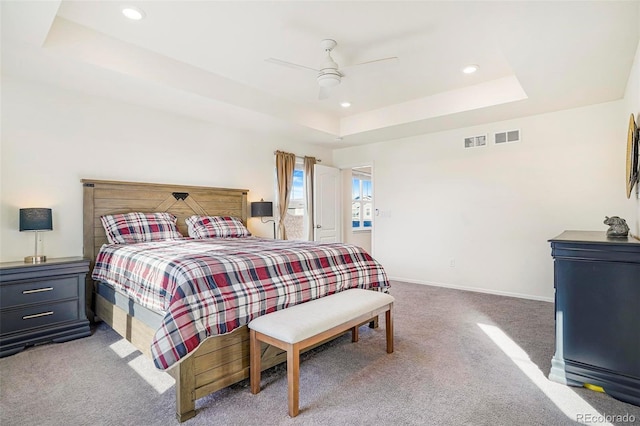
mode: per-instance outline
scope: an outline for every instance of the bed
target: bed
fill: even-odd
[[[150,349],[157,343],[157,338],[168,311],[162,313],[144,306],[106,281],[89,280],[87,284],[91,289],[92,299],[88,301],[90,314],[104,321],[147,356],[151,357],[159,368],[166,368],[176,381],[176,416],[182,422],[196,415],[195,400],[249,377],[249,335],[246,323],[250,315],[238,321],[231,327],[216,325],[211,328],[217,331],[200,335],[187,353],[180,354],[174,359],[165,360]],[[167,212],[176,216],[179,231],[184,235],[188,235],[185,219],[193,215],[206,216],[234,216],[247,225],[247,190],[190,186],[104,181],[84,179],[84,256],[92,261],[92,269],[101,248],[108,241],[100,219],[103,215],[134,212]],[[269,368],[286,360],[286,353],[272,346],[262,345],[262,369]],[[253,250],[254,256],[265,250],[260,244],[265,244],[264,240],[249,238],[251,248],[237,250],[244,252]],[[389,285],[381,267],[373,285],[383,289]],[[193,241],[180,241],[176,243],[193,251]],[[215,251],[235,250],[216,243]],[[201,240],[194,243],[207,249],[208,242]],[[287,274],[283,273],[275,279],[286,280]],[[324,291],[319,297],[336,288]],[[155,248],[163,244],[149,244]],[[322,281],[319,275],[315,280]],[[275,309],[271,306],[263,309]]]

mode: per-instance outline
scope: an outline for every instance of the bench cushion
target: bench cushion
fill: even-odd
[[[350,289],[261,316],[251,321],[248,326],[251,329],[284,342],[293,344],[345,323],[353,319],[384,306],[394,301],[393,297],[382,292],[360,289]]]

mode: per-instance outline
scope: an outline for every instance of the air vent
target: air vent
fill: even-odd
[[[468,137],[464,139],[464,147],[467,148],[477,147],[481,146],[485,146],[487,138],[486,135],[480,135],[478,136]]]
[[[494,134],[495,139],[494,140],[496,144],[515,142],[520,142],[520,130],[509,130],[511,131],[498,132]]]

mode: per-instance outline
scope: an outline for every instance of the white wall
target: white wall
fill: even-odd
[[[626,121],[623,100],[593,106],[496,123],[334,151],[334,164],[338,167],[357,163],[374,165],[376,207],[381,213],[376,219],[374,238],[375,256],[393,279],[549,300],[553,299],[553,265],[548,240],[566,230],[607,230],[603,222],[605,215],[632,218],[634,208],[626,198],[624,181],[626,144]],[[523,141],[518,143],[463,149],[463,137],[520,128]]]
[[[625,93],[624,103],[625,105],[625,115],[628,123],[628,114],[634,114],[636,123],[640,128],[640,43],[639,41],[636,53],[634,63],[630,74]],[[634,235],[640,238],[640,184],[637,185],[633,192],[630,202],[635,204],[635,225],[633,221],[629,221],[629,225],[631,228]]]
[[[18,209],[24,207],[49,207],[53,209],[54,230],[43,234],[44,252],[48,257],[82,256],[82,190],[80,179],[85,178],[243,188],[249,190],[248,201],[274,200],[274,150],[279,149],[302,155],[312,155],[322,159],[324,164],[331,165],[331,152],[327,149],[302,144],[296,141],[287,141],[268,134],[247,133],[221,128],[212,124],[146,108],[33,83],[14,77],[2,75],[2,137],[1,156],[0,261],[20,260],[33,252],[33,233],[18,232]],[[249,219],[249,229],[257,235],[272,237],[272,223],[261,225],[259,219]]]
[[[372,254],[371,235],[372,234],[370,230],[365,231],[352,231],[350,234],[347,242],[353,244],[362,248],[369,253]]]

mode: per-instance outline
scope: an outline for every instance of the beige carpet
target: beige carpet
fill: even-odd
[[[287,417],[286,371],[283,365],[263,373],[262,392],[251,395],[246,381],[197,401],[198,415],[184,425],[274,425],[278,424],[341,425],[551,425],[576,424],[576,420],[604,420],[626,415],[640,425],[640,408],[583,388],[569,388],[546,380],[554,347],[554,310],[552,304],[420,285],[393,282],[392,293],[396,298],[395,321],[395,353],[385,353],[383,320],[380,329],[361,328],[360,342],[353,344],[346,335],[303,356],[301,364],[300,415],[294,419]],[[174,392],[172,379],[152,367],[152,363],[102,323],[90,337],[60,344],[41,345],[0,360],[0,422],[2,426],[19,425],[177,425],[174,414]]]

